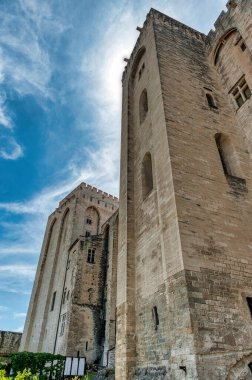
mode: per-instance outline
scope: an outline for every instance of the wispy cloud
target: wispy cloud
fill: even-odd
[[[0,157],[7,160],[15,160],[23,156],[24,152],[21,143],[16,141],[15,134],[15,123],[5,100],[12,96],[10,92],[5,89],[10,88],[13,94],[13,92],[22,97],[29,95],[36,95],[37,100],[47,98],[53,98],[53,92],[50,86],[50,81],[54,68],[47,50],[46,35],[53,31],[54,35],[63,31],[65,27],[52,12],[49,3],[36,0],[20,0],[18,1],[13,1],[8,8],[0,5],[0,84],[2,88],[2,92],[0,96],[0,128],[8,128],[9,130],[4,133],[4,141],[0,139]]]
[[[24,318],[26,317],[26,313],[22,312],[14,312],[13,315],[13,319],[17,319]]]

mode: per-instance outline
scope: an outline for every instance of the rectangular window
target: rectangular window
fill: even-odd
[[[155,330],[159,329],[158,328],[159,322],[159,318],[157,310],[157,308],[155,305],[152,310],[153,318],[155,326]]]
[[[87,218],[86,221],[87,224],[91,225],[92,224],[92,220],[89,218]]]
[[[94,264],[95,262],[95,254],[96,250],[94,249],[88,249],[88,251],[87,262],[90,263]]]
[[[55,310],[54,309],[56,294],[56,290],[53,294],[51,306],[51,311]]]
[[[85,236],[88,237],[92,234],[91,233],[90,231],[86,231]]]
[[[238,83],[232,91],[232,94],[235,100],[238,107],[239,108],[243,105],[246,100],[250,98],[251,94],[251,91],[244,77],[242,77]]]

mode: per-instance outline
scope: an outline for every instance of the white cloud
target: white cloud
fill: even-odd
[[[0,275],[1,279],[7,276],[9,277],[24,278],[31,281],[34,279],[36,268],[34,265],[28,265],[20,264],[22,265],[16,264],[12,264],[14,265],[0,265]]]
[[[25,318],[26,317],[26,313],[22,312],[14,312],[13,315],[13,319]]]
[[[2,148],[0,145],[0,157],[1,157],[7,160],[15,160],[23,156],[23,150],[21,146],[17,143],[13,137],[6,137],[4,138],[0,138],[0,143],[4,141],[3,145],[2,143]],[[1,109],[0,111],[1,113]],[[1,118],[1,114],[0,116]]]
[[[8,311],[10,309],[8,307],[0,305],[0,312]]]
[[[51,33],[55,35],[63,32],[67,26],[63,25],[52,12],[48,2],[42,2],[38,0],[21,0],[11,4],[9,12],[6,6],[0,13],[0,84],[2,88],[2,92],[0,95],[0,127],[12,130],[8,135],[5,131],[5,141],[0,141],[0,158],[7,160],[15,160],[23,156],[23,150],[20,143],[17,142],[14,135],[14,123],[11,113],[6,104],[7,93],[3,92],[6,86],[22,97],[28,95],[36,96],[37,101],[47,98],[53,99],[53,91],[50,87],[50,82],[54,67],[50,59],[47,49],[46,38],[46,34]]]
[[[24,328],[24,324],[20,326],[19,326],[12,331],[16,332],[23,333]]]

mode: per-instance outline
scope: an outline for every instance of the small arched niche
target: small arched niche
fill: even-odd
[[[231,140],[230,137],[222,133],[218,133],[216,134],[215,135],[215,139],[217,147],[219,152],[220,158],[223,168],[225,175],[233,176],[235,177],[242,178],[242,175],[238,156],[235,150]]]
[[[152,160],[150,152],[147,152],[144,157],[144,158],[142,162],[142,187],[143,199],[145,199],[149,193],[153,190],[153,179],[152,164]]]
[[[148,100],[147,91],[148,90],[144,89],[141,94],[139,101],[139,117],[140,123],[144,123],[143,122],[145,119],[148,112]]]

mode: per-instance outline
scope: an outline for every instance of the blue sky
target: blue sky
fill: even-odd
[[[123,58],[128,57],[138,36],[135,26],[141,26],[149,9],[153,7],[207,34],[221,10],[225,8],[226,0],[99,0],[0,0],[0,7],[0,232],[0,330],[22,331],[47,218],[62,198],[82,181],[84,181],[118,196],[119,176],[121,86],[121,77],[124,66]]]

